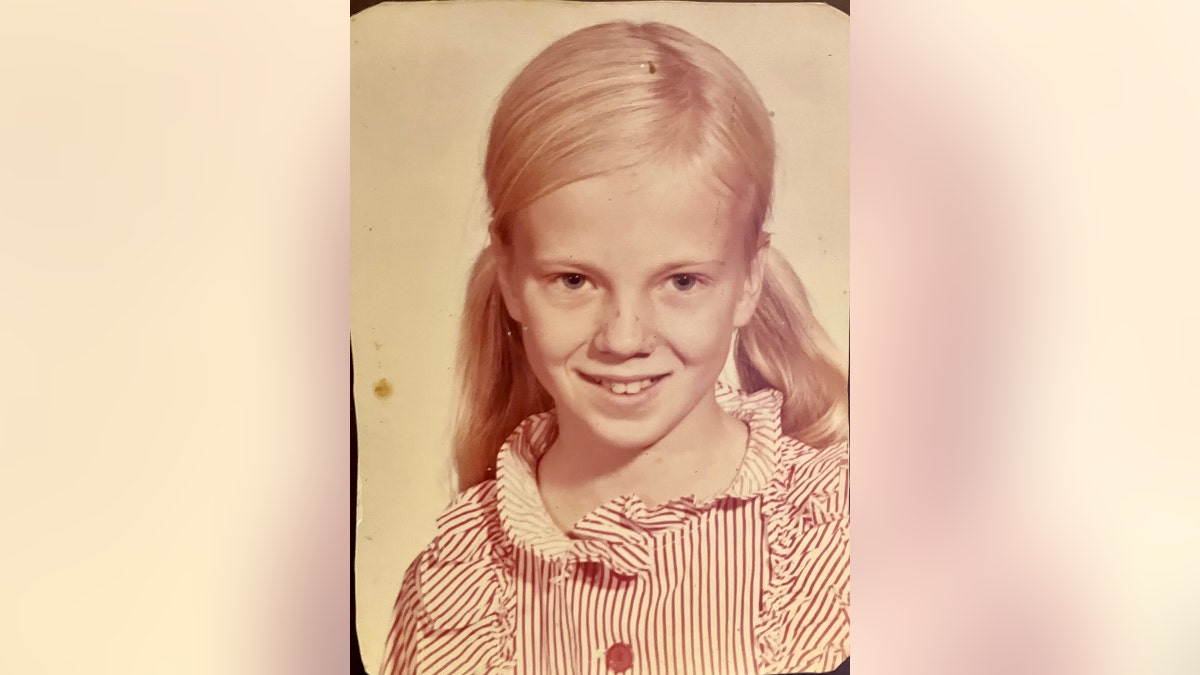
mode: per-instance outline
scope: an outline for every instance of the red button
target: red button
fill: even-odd
[[[613,644],[606,652],[606,663],[609,669],[615,672],[620,673],[630,669],[632,667],[633,659],[632,648],[627,644],[622,642]]]

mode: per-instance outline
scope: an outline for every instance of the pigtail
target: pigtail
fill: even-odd
[[[457,352],[458,374],[458,411],[452,443],[459,490],[464,490],[493,477],[499,448],[507,437],[525,417],[551,409],[552,401],[529,368],[523,350],[520,327],[507,314],[497,280],[497,262],[493,250],[489,246],[480,253],[470,272]]]
[[[762,289],[756,311],[750,322],[739,331],[735,347],[735,360],[742,390],[755,391],[769,387],[780,390],[784,396],[782,415],[783,432],[813,447],[825,448],[848,438],[848,378],[832,356],[832,348],[827,334],[814,317],[802,282],[784,258],[770,248],[765,268]]]
[[[491,123],[483,176],[493,221],[489,230],[494,246],[511,245],[511,217],[553,190],[576,181],[637,166],[663,166],[704,173],[733,195],[755,194],[745,225],[752,240],[759,234],[773,187],[775,145],[769,112],[743,72],[719,50],[681,29],[655,23],[612,22],[579,30],[551,45],[525,66],[502,95]],[[520,328],[507,314],[499,288],[496,251],[485,248],[471,270],[458,347],[457,415],[452,443],[460,491],[494,477],[497,454],[506,437],[527,417],[553,408],[553,401],[527,365]],[[739,333],[735,356],[744,389],[772,387],[784,392],[783,431],[813,446],[826,446],[846,436],[848,399],[847,377],[831,358],[827,337],[812,315],[802,284],[785,261],[772,252],[756,316]]]

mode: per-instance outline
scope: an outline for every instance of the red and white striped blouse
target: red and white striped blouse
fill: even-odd
[[[554,412],[532,416],[515,430],[499,453],[496,478],[463,492],[439,519],[438,534],[407,571],[397,601],[383,671],[386,675],[495,673],[608,675],[814,673],[834,670],[849,657],[848,522],[848,452],[846,444],[818,451],[780,433],[781,394],[771,389],[747,395],[719,384],[716,391],[722,407],[750,426],[750,440],[742,469],[726,492],[706,500],[685,497],[650,508],[634,495],[614,500],[584,517],[568,536],[556,527],[544,509],[535,479],[536,462],[554,432]]]

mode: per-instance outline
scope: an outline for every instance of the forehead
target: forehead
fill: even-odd
[[[713,182],[699,179],[685,171],[643,168],[621,171],[575,182],[548,194],[523,211],[515,222],[514,241],[519,251],[530,253],[536,257],[570,256],[611,262],[662,261],[668,259],[727,258],[740,251],[744,224],[738,222],[734,196]]]

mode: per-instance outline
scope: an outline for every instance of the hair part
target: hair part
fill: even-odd
[[[492,123],[483,173],[492,210],[491,235],[508,245],[512,216],[543,196],[569,183],[637,166],[659,164],[711,174],[730,191],[759,206],[756,220],[765,220],[774,174],[774,139],[768,113],[745,75],[722,52],[678,28],[656,23],[611,22],[581,29],[550,45],[527,65],[503,93]]]
[[[517,215],[540,198],[570,183],[639,166],[665,166],[710,177],[733,198],[744,228],[747,258],[758,251],[774,188],[775,142],[769,113],[745,74],[721,51],[681,29],[658,23],[611,22],[581,29],[548,46],[521,71],[502,95],[491,126],[483,174],[491,210],[490,245],[480,254],[471,271],[458,347],[458,411],[452,443],[460,491],[494,476],[496,456],[506,438],[525,417],[550,410],[555,405],[526,362],[520,327],[508,315],[499,287],[499,263],[511,241]],[[752,391],[771,386],[784,394],[783,432],[817,448],[845,439],[848,402],[847,378],[832,358],[826,335],[814,318],[801,280],[781,256],[769,250],[757,313],[739,332],[734,353],[742,389]]]

